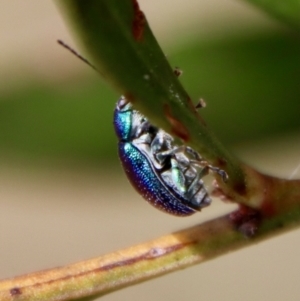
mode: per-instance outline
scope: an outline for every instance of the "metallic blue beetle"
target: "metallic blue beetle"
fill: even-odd
[[[219,169],[203,163],[203,159],[194,150],[189,147],[183,146],[172,146],[173,139],[169,134],[154,126],[140,113],[132,108],[131,104],[122,96],[116,106],[114,113],[114,127],[119,140],[119,156],[128,178],[135,189],[151,204],[157,208],[170,214],[181,216],[187,216],[199,211],[210,204],[211,200],[205,188],[201,178],[208,173],[209,169],[219,173],[225,179],[227,174]]]
[[[187,216],[196,212],[209,205],[211,201],[201,179],[205,175],[211,170],[218,173],[225,181],[228,175],[222,170],[207,164],[195,151],[188,147],[182,146],[178,147],[172,145],[173,138],[162,130],[150,124],[146,118],[137,111],[132,109],[131,104],[122,96],[117,104],[114,114],[114,122],[115,130],[119,140],[119,155],[123,166],[128,178],[137,191],[152,205],[168,213],[179,216]],[[58,39],[58,43],[91,67],[99,72],[91,63],[62,41]],[[179,77],[183,72],[179,69],[175,67],[174,74]],[[200,101],[196,108],[202,107],[203,103]]]

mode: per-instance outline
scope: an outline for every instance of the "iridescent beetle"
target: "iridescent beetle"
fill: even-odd
[[[135,189],[151,204],[157,208],[168,213],[179,216],[187,216],[199,211],[210,204],[211,200],[205,188],[201,178],[210,170],[218,172],[225,180],[227,176],[224,171],[207,164],[203,164],[203,160],[198,153],[189,147],[185,146],[173,146],[173,138],[168,134],[162,130],[154,126],[139,112],[133,109],[130,103],[122,96],[117,103],[114,113],[114,127],[119,140],[119,155],[121,162],[129,180]]]
[[[128,178],[137,191],[151,204],[161,210],[174,215],[181,216],[187,216],[199,211],[210,204],[211,200],[204,186],[202,179],[210,170],[216,172],[226,181],[228,176],[225,171],[207,164],[199,155],[199,154],[189,147],[183,146],[173,146],[173,138],[162,130],[154,126],[140,113],[132,108],[131,104],[122,96],[116,106],[114,113],[114,125],[116,133],[119,139],[119,156]],[[90,62],[61,40],[57,42],[95,70],[100,73]],[[174,70],[175,76],[181,75],[182,71],[177,68]],[[203,103],[200,101],[196,108],[202,107]]]

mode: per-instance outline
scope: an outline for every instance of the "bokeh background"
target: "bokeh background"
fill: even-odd
[[[215,200],[210,208],[190,218],[179,218],[166,215],[154,209],[141,199],[129,185],[118,162],[115,136],[112,125],[112,114],[118,95],[90,68],[55,43],[58,38],[77,48],[55,4],[49,0],[1,0],[0,5],[0,243],[0,279],[47,268],[63,265],[103,254],[199,223],[231,210],[233,206]],[[300,41],[293,31],[246,2],[235,0],[164,0],[139,0],[140,4],[172,65],[183,69],[182,81],[194,101],[201,97],[207,101],[207,107],[201,113],[219,138],[242,159],[262,171],[279,177],[290,177],[300,162]],[[105,296],[103,300],[258,300],[299,300],[300,294],[299,280],[300,275],[299,262],[300,232],[294,231],[284,235],[227,255],[206,263]],[[300,172],[293,175],[300,178]]]

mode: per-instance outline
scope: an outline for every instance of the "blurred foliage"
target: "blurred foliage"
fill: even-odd
[[[299,116],[300,110],[300,38],[284,33],[279,34],[265,33],[206,41],[191,41],[180,49],[176,49],[168,54],[171,64],[185,70],[181,80],[195,102],[200,96],[205,99],[209,106],[200,112],[219,138],[227,144],[245,140],[280,134],[300,128]],[[25,89],[15,90],[0,96],[0,147],[3,152],[34,159],[40,157],[53,158],[97,164],[110,163],[117,158],[117,148],[112,123],[113,109],[118,96],[106,87],[96,73],[95,77],[85,77],[51,87],[37,81]]]
[[[233,38],[224,37],[223,41],[197,42],[183,49],[172,56],[172,62],[179,64],[185,73],[182,79],[184,85],[194,99],[201,97],[207,102],[207,106],[201,113],[220,139],[224,140],[227,144],[239,141],[260,138],[271,135],[281,134],[296,128],[300,129],[300,41],[299,36],[295,36],[280,34],[255,34]]]
[[[300,0],[244,0],[258,7],[265,12],[271,16],[276,18],[281,21],[291,26],[299,32],[300,26]]]
[[[79,160],[88,163],[99,163],[108,158],[116,158],[116,140],[113,133],[112,118],[112,113],[117,96],[104,85],[97,75],[92,78],[83,78],[64,83],[64,86],[46,86],[37,82],[23,90],[18,90],[0,98],[0,146],[3,151],[28,159],[41,158],[52,158],[72,161]]]

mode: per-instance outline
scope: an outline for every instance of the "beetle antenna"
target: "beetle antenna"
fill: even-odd
[[[61,45],[61,46],[69,51],[78,58],[86,64],[96,71],[101,74],[101,72],[92,64],[84,57],[76,51],[63,41],[61,40],[57,40],[58,44]]]

